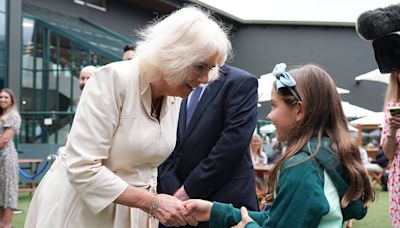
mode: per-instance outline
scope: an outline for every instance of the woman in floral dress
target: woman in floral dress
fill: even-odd
[[[400,127],[400,115],[390,115],[389,109],[393,107],[400,107],[400,73],[396,72],[392,72],[390,76],[390,80],[388,88],[385,99],[385,104],[384,108],[385,120],[383,127],[381,142],[384,152],[387,158],[392,161],[390,171],[388,183],[389,197],[390,200],[389,205],[389,211],[392,221],[392,226],[396,228],[400,228],[400,143],[400,135],[398,130]]]
[[[11,227],[12,223],[13,210],[15,210],[17,205],[18,191],[18,159],[17,154],[13,140],[13,136],[18,133],[21,123],[21,119],[16,107],[16,99],[12,90],[8,89],[2,89],[0,92],[0,227],[9,228]]]

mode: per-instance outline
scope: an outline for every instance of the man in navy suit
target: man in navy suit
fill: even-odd
[[[249,150],[249,144],[256,125],[257,117],[257,106],[258,96],[257,91],[258,83],[257,78],[245,71],[231,66],[226,65],[220,68],[220,77],[199,92],[201,98],[197,98],[194,90],[189,98],[182,101],[179,119],[176,145],[173,152],[159,168],[158,185],[158,193],[165,193],[173,195],[182,200],[193,198],[198,198],[215,201],[231,203],[236,207],[244,206],[250,210],[258,210],[258,206],[255,189],[255,181],[253,167]],[[199,99],[193,114],[187,113],[192,99]],[[199,223],[199,227],[208,227],[208,223]]]

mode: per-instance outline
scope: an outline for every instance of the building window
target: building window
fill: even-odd
[[[64,144],[65,135],[69,132],[75,109],[81,93],[79,86],[79,73],[82,67],[89,65],[101,66],[121,59],[122,53],[121,49],[125,43],[133,43],[129,39],[110,31],[103,29],[89,21],[79,18],[24,3],[23,8],[24,15],[22,23],[23,32],[22,61],[22,69],[20,95],[22,103],[20,110],[22,121],[22,125],[19,137],[20,143],[45,143]]]
[[[20,134],[20,142],[25,143],[47,143],[64,144],[64,139],[63,135],[69,131],[72,120],[73,114],[76,108],[79,98],[81,92],[79,88],[79,72],[84,66],[91,65],[100,66],[118,60],[97,52],[97,50],[92,49],[89,43],[79,42],[72,40],[60,30],[53,30],[45,23],[41,23],[25,16],[23,19],[23,38],[21,98],[22,101],[21,110],[23,121],[23,129]],[[38,139],[37,130],[39,125],[43,131],[41,135]],[[51,125],[44,124],[44,119],[51,119]]]
[[[106,0],[74,0],[75,3],[86,6],[99,10],[104,11],[106,11]]]

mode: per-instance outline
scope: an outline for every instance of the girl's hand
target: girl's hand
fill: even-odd
[[[204,200],[198,199],[189,199],[191,200],[184,201],[183,204],[184,204],[186,208],[187,216],[190,215],[195,219],[198,221],[209,221],[211,212],[212,204],[213,206],[212,202]]]
[[[247,209],[245,207],[241,207],[241,214],[242,218],[241,222],[236,225],[231,227],[232,228],[244,228],[247,223],[253,221],[249,216],[248,213]]]

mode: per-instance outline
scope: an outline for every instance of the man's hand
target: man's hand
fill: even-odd
[[[236,225],[231,227],[232,228],[244,228],[247,223],[253,221],[249,216],[248,213],[247,209],[245,207],[241,207],[241,214],[242,218],[241,222]]]
[[[176,193],[172,196],[174,196],[182,201],[185,201],[190,199],[190,198],[186,192],[183,185],[175,192]]]

